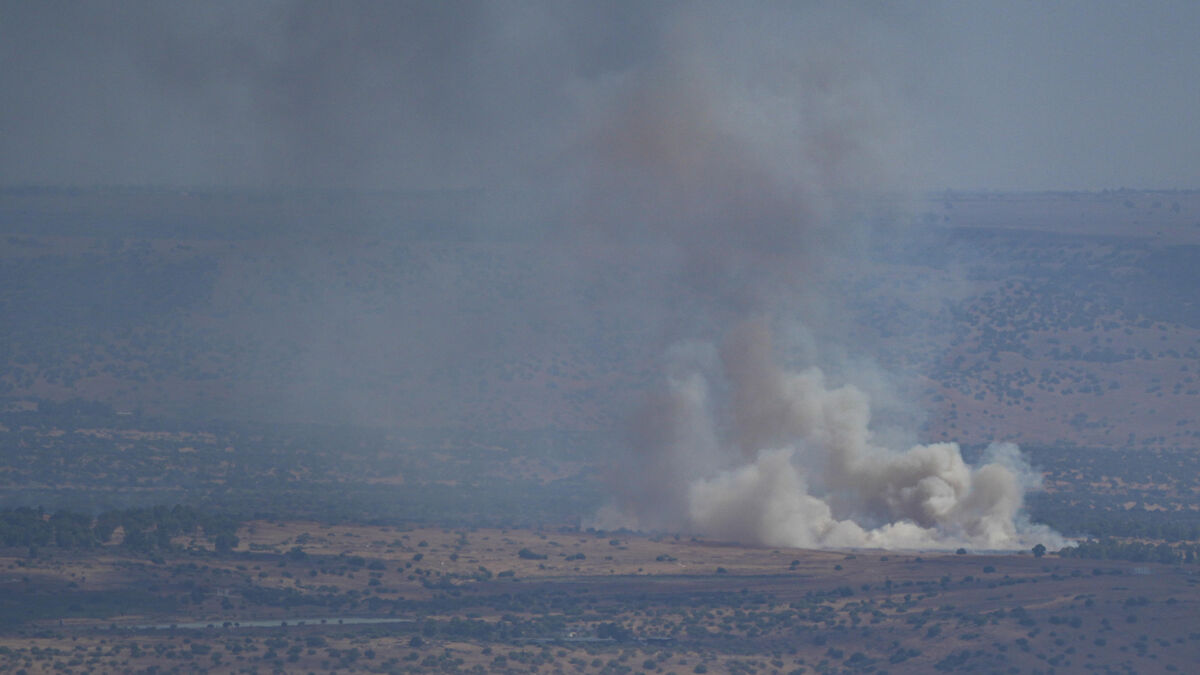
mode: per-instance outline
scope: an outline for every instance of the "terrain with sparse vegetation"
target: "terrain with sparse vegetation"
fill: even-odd
[[[1193,620],[1200,608],[1197,568],[1191,565],[1084,560],[1045,554],[1000,555],[862,551],[807,551],[737,546],[684,537],[556,529],[428,528],[252,521],[240,524],[237,549],[222,552],[198,529],[148,552],[111,542],[95,549],[43,548],[32,554],[9,549],[0,558],[5,594],[0,663],[9,672],[150,672],[308,672],[755,672],[1016,671],[1187,672],[1200,656],[1200,631]]]
[[[623,448],[622,419],[661,374],[659,330],[704,304],[694,291],[655,272],[653,252],[602,247],[567,251],[537,226],[499,228],[454,219],[458,194],[359,196],[350,216],[334,195],[13,189],[0,191],[0,656],[5,672],[959,672],[1190,672],[1200,655],[1200,273],[1200,193],[1114,191],[1101,193],[937,195],[909,222],[841,280],[847,321],[925,417],[912,424],[921,442],[958,440],[970,462],[992,441],[1016,441],[1043,481],[1027,498],[1027,516],[1078,541],[1062,551],[984,552],[809,551],[747,547],[674,533],[603,532],[589,528]],[[329,226],[354,216],[335,238]]]

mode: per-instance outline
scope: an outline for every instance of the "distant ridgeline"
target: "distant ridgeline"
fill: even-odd
[[[178,548],[172,541],[173,537],[193,535],[210,540],[217,552],[230,552],[238,543],[236,532],[240,522],[230,516],[206,514],[189,507],[176,505],[108,511],[95,516],[68,511],[57,511],[49,515],[39,508],[24,507],[0,511],[0,545],[8,547],[27,546],[32,548],[50,546],[71,549],[85,549],[110,544],[119,527],[123,535],[119,545],[130,550],[148,552]]]

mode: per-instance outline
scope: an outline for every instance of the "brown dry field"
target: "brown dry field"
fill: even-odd
[[[182,550],[150,560],[111,546],[91,553],[5,551],[0,557],[0,593],[12,602],[37,603],[65,597],[62,612],[9,623],[0,632],[0,670],[7,672],[557,672],[927,672],[935,669],[988,672],[1189,672],[1200,659],[1200,580],[1192,567],[1065,559],[1053,555],[858,551],[813,551],[744,546],[673,536],[543,530],[405,528],[256,521],[241,529],[239,550],[223,557],[206,551],[205,540],[178,540]],[[73,611],[70,599],[105,593],[174,599],[156,610],[143,603],[115,613]],[[407,619],[389,624],[338,624],[339,617]],[[255,620],[270,624],[256,627],[240,625]]]

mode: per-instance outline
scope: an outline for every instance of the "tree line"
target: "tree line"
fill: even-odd
[[[236,532],[241,520],[231,516],[206,513],[189,506],[176,505],[132,508],[106,511],[96,516],[65,510],[47,513],[41,508],[21,507],[0,510],[0,545],[8,547],[26,546],[31,547],[53,546],[70,549],[84,549],[109,544],[119,527],[124,533],[120,545],[130,550],[145,551],[173,549],[172,538],[182,535],[200,535],[211,539],[218,553],[231,551],[238,543]]]
[[[1076,546],[1063,549],[1057,553],[1062,557],[1105,560],[1122,560],[1136,562],[1155,562],[1165,564],[1193,564],[1200,563],[1200,545],[1186,544],[1151,543],[1135,541],[1124,541],[1108,537],[1098,539],[1090,539],[1080,542]]]

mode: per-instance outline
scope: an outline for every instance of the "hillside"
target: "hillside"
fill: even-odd
[[[470,195],[403,196],[274,195],[11,191],[0,194],[0,312],[3,316],[0,394],[14,411],[43,401],[92,400],[125,412],[184,420],[223,418],[381,425],[392,428],[615,429],[641,393],[660,378],[662,353],[674,341],[709,332],[732,316],[664,266],[667,254],[653,245],[567,244],[540,225],[486,227]],[[945,195],[926,203],[913,223],[882,231],[863,260],[845,260],[848,272],[808,285],[806,292],[826,294],[837,309],[819,317],[856,358],[870,358],[923,405],[925,438],[1132,449],[1197,449],[1200,431],[1193,413],[1200,400],[1200,306],[1200,194],[1114,192],[1089,194]]]

